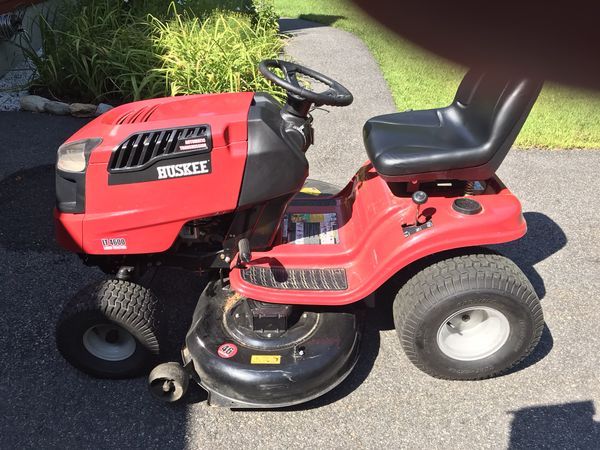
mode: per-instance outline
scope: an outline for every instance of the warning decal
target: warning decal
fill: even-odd
[[[331,213],[313,214],[309,213],[294,213],[285,215],[282,223],[283,237],[284,243],[300,245],[324,245],[339,244],[339,239],[337,213]]]
[[[281,362],[281,355],[252,355],[251,358],[251,364],[280,364]]]
[[[305,194],[317,196],[321,195],[321,191],[318,189],[314,187],[303,187],[300,192]]]
[[[218,356],[222,358],[227,359],[233,357],[237,353],[238,349],[236,345],[232,343],[225,343],[221,345],[220,345],[217,351]]]

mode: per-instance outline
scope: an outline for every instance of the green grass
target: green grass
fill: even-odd
[[[364,41],[381,67],[384,76],[389,85],[398,110],[431,108],[450,104],[460,80],[466,69],[456,66],[401,39],[368,18],[345,0],[275,0],[275,7],[281,16],[311,20],[340,28],[353,33]],[[600,148],[600,96],[596,93],[564,87],[547,83],[519,136],[516,145],[525,148]]]

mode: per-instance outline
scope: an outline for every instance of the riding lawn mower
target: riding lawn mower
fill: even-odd
[[[144,375],[160,361],[165,331],[160,326],[161,304],[145,280],[160,267],[168,266],[205,274],[209,280],[199,297],[185,341],[181,345],[181,362],[160,363],[149,373],[149,389],[159,400],[176,401],[185,394],[190,378],[208,392],[208,404],[233,408],[277,408],[306,402],[331,390],[347,377],[359,358],[367,307],[377,307],[375,292],[402,274],[405,279],[396,295],[391,312],[403,351],[414,366],[434,377],[453,380],[477,380],[504,374],[528,355],[539,341],[544,322],[539,300],[530,282],[513,262],[485,246],[520,239],[527,229],[519,201],[495,174],[515,139],[541,90],[542,82],[522,76],[471,69],[460,84],[453,102],[447,107],[382,115],[367,121],[362,132],[368,159],[343,188],[308,179],[307,151],[313,142],[312,108],[326,106],[344,107],[354,101],[350,91],[328,76],[291,62],[265,59],[258,68],[265,77],[288,92],[284,106],[267,93],[243,92],[161,98],[122,105],[91,121],[60,147],[56,169],[56,231],[61,246],[80,255],[85,264],[101,268],[109,277],[80,291],[64,308],[56,329],[57,348],[72,365],[95,377],[122,378]],[[317,89],[306,83],[307,78],[325,88]]]

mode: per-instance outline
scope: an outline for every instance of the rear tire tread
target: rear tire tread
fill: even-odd
[[[498,254],[486,253],[457,256],[437,262],[425,268],[408,280],[398,293],[393,310],[394,320],[405,354],[416,367],[432,376],[439,378],[443,378],[432,371],[419,359],[413,336],[417,333],[418,324],[429,310],[437,303],[438,299],[471,289],[489,289],[507,292],[523,301],[532,312],[535,325],[533,337],[526,351],[511,366],[474,379],[484,379],[494,377],[511,369],[527,357],[539,342],[544,325],[543,313],[533,286],[514,262]]]

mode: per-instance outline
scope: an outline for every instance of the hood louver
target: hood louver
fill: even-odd
[[[210,130],[207,124],[201,126],[159,130],[137,133],[131,136],[116,148],[111,157],[109,164],[109,172],[114,173],[129,171],[141,170],[160,160],[182,155],[209,152],[212,148],[210,137]],[[137,118],[131,116],[131,120],[141,120],[143,115],[137,114]]]
[[[155,105],[153,106],[149,106],[143,107],[137,110],[129,111],[124,114],[120,116],[115,120],[114,124],[119,125],[141,123],[148,122],[154,112],[155,112],[159,105]]]

